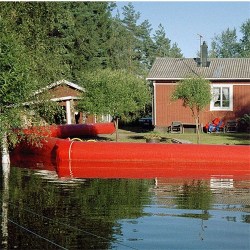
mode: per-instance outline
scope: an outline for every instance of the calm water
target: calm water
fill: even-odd
[[[88,179],[68,180],[58,179],[56,172],[44,170],[34,170],[22,168],[12,167],[9,176],[2,177],[1,186],[1,249],[151,249],[250,249],[250,178],[238,180],[230,176],[213,176],[209,179],[123,179]]]

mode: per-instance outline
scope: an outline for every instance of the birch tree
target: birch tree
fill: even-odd
[[[210,103],[212,97],[211,92],[211,88],[210,83],[209,81],[202,78],[198,78],[195,77],[191,78],[187,78],[181,81],[180,81],[172,95],[172,98],[175,100],[179,99],[183,101],[184,108],[185,107],[189,107],[195,120],[197,137],[197,143],[200,143],[200,114],[205,107]]]

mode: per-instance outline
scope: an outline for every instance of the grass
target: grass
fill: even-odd
[[[239,145],[250,145],[250,133],[213,133],[209,134],[205,133],[201,133],[201,137],[200,144],[216,144]],[[136,128],[124,128],[119,130],[119,137],[118,142],[145,142],[147,137],[152,133],[152,131]],[[165,132],[157,132],[161,137],[161,143],[171,143],[171,139],[184,140],[189,141],[193,143],[197,143],[197,137],[195,133],[186,133],[182,134],[174,133],[173,134]],[[115,141],[115,134],[111,135],[101,137],[106,140]]]

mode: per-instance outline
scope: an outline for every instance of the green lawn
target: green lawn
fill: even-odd
[[[220,144],[239,145],[243,144],[246,145],[250,145],[250,133],[215,133],[209,134],[205,133],[201,133],[201,144]],[[145,137],[152,132],[138,129],[134,129],[130,128],[131,129],[119,129],[119,142],[145,142]],[[158,132],[162,139],[161,140],[162,143],[170,143],[171,139],[184,140],[189,141],[193,143],[197,143],[197,138],[195,133],[187,133],[183,134],[173,133],[173,134],[165,132]],[[109,135],[102,137],[109,140],[115,141],[115,134]]]

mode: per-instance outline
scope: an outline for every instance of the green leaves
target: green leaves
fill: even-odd
[[[212,97],[210,84],[209,81],[201,78],[196,77],[194,78],[188,78],[181,81],[180,81],[172,95],[172,98],[175,100],[179,99],[183,101],[183,105],[190,108],[195,119],[196,125],[197,139],[197,143],[200,143],[200,139],[199,130],[200,122],[199,118],[200,116],[200,112],[209,104]]]
[[[148,86],[146,82],[140,78],[126,72],[126,71],[106,69],[94,73],[85,74],[82,78],[86,92],[83,97],[79,104],[79,108],[90,113],[97,114],[109,114],[113,116],[119,116],[126,115],[130,112],[135,112],[143,108],[150,100],[150,94]]]
[[[250,19],[248,19],[242,25],[240,30],[242,34],[242,39],[238,39],[236,29],[232,29],[228,28],[220,34],[215,36],[212,41],[211,46],[210,57],[227,58],[232,58],[249,57],[250,55]]]
[[[206,80],[201,78],[187,78],[187,79],[180,81],[180,82],[177,86],[177,87],[172,96],[174,100],[180,99],[182,100],[185,107],[189,107],[194,110],[195,109],[200,111],[201,110],[205,108],[209,103],[211,99],[211,88],[209,83],[210,82]]]

